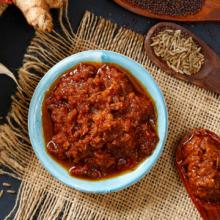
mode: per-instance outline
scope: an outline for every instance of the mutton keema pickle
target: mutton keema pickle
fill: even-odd
[[[93,63],[81,63],[64,74],[55,82],[46,95],[43,105],[43,124],[44,134],[48,152],[54,159],[67,168],[72,176],[94,180],[98,179],[111,177],[133,169],[144,159],[150,155],[155,148],[158,142],[157,128],[157,115],[153,101],[137,80],[132,77],[129,72],[113,64]]]

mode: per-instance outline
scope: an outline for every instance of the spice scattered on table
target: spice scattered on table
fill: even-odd
[[[165,61],[168,66],[176,72],[183,74],[190,75],[194,74],[199,72],[203,65],[205,60],[203,53],[201,52],[201,48],[192,38],[188,36],[180,30],[165,29],[160,31],[156,35],[151,38],[152,41],[151,46],[153,48],[155,55]]]
[[[17,192],[14,190],[7,190],[6,192],[11,194],[15,194]]]
[[[147,9],[154,13],[159,14],[169,15],[174,16],[181,16],[192,15],[198,13],[201,9],[203,5],[204,1],[204,0],[157,0],[125,0],[128,2],[138,6],[142,8]]]
[[[3,186],[7,187],[11,187],[11,184],[7,182],[3,182],[2,185]]]
[[[4,191],[2,189],[0,192],[0,199],[3,195]]]

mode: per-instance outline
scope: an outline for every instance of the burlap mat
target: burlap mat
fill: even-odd
[[[0,127],[0,160],[2,164],[9,166],[22,181],[14,211],[15,219],[23,219],[28,220],[34,217],[41,220],[62,219],[94,219],[98,220],[109,219],[161,219],[165,220],[176,219],[199,219],[199,216],[188,196],[177,174],[174,162],[174,154],[176,146],[179,140],[186,132],[195,127],[205,127],[216,132],[220,132],[220,97],[214,94],[177,80],[167,75],[155,67],[148,58],[143,48],[144,37],[124,28],[119,27],[112,23],[87,12],[84,17],[76,34],[74,34],[61,23],[64,33],[60,34],[55,32],[48,34],[36,33],[24,57],[23,65],[19,71],[19,83],[21,88],[13,99],[12,109],[8,116],[8,123]],[[169,111],[169,137],[163,153],[157,164],[147,176],[138,183],[123,191],[106,195],[97,195],[83,194],[60,183],[48,174],[40,164],[34,154],[28,138],[27,123],[27,116],[29,101],[38,82],[48,69],[66,56],[88,49],[103,49],[112,50],[128,56],[142,64],[153,76],[164,93]]]

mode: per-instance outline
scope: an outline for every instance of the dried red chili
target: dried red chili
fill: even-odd
[[[132,169],[144,159],[152,153],[158,141],[156,129],[157,120],[154,105],[151,99],[143,89],[138,82],[131,78],[128,72],[112,64],[105,64],[83,63],[69,71],[60,78],[51,89],[45,99],[43,106],[43,116],[44,132],[46,139],[48,152],[60,162],[65,164],[70,170],[71,175],[83,178],[96,179],[104,178]]]
[[[177,150],[176,157],[176,162],[179,173],[182,180],[188,192],[199,211],[204,219],[220,219],[220,138],[214,133],[204,129],[195,129],[188,135],[182,140]]]

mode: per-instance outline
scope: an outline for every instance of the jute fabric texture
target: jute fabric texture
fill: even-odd
[[[22,181],[15,207],[9,215],[14,214],[14,219],[22,219],[26,220],[35,219],[45,220],[58,219],[68,220],[93,219],[97,220],[110,219],[124,219],[135,220],[158,219],[169,220],[174,219],[179,220],[200,219],[199,215],[188,196],[178,176],[174,162],[176,146],[183,135],[195,127],[203,127],[218,133],[220,129],[220,99],[218,95],[172,78],[159,69],[149,60],[143,47],[144,37],[127,29],[119,27],[109,21],[95,16],[89,12],[86,12],[76,33],[72,32],[68,22],[61,21],[62,33],[37,33],[30,44],[24,57],[23,64],[19,71],[18,90],[14,97],[11,110],[7,118],[8,122],[0,127],[0,162],[14,171],[14,175]],[[28,137],[27,118],[29,103],[37,83],[52,66],[65,57],[78,52],[92,49],[102,49],[115,51],[125,55],[135,60],[141,64],[151,73],[163,92],[167,103],[169,114],[169,136],[163,154],[156,165],[146,177],[136,184],[120,192],[104,195],[97,195],[85,194],[63,185],[46,172],[35,156]]]

